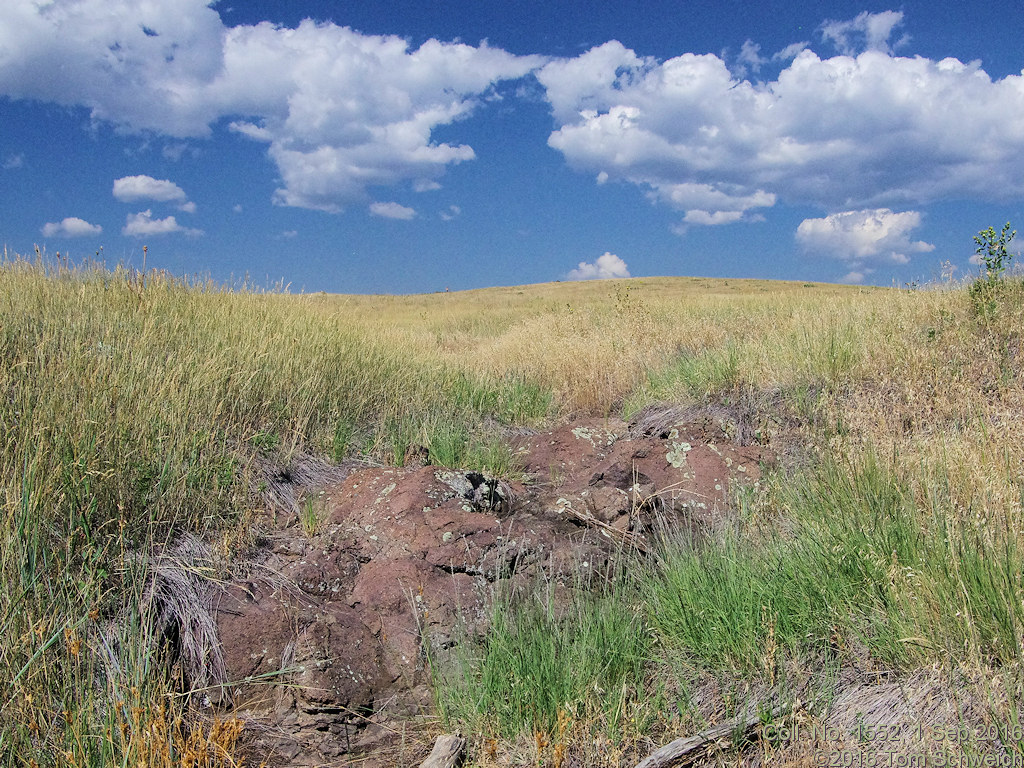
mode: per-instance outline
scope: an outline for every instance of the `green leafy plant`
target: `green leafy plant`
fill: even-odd
[[[985,279],[992,281],[998,280],[1008,267],[1012,257],[1007,247],[1016,235],[1016,230],[1011,230],[1011,223],[1007,222],[998,235],[993,227],[982,230],[973,238],[977,246],[975,251],[985,269]]]
[[[984,268],[984,272],[969,288],[968,292],[978,318],[991,329],[995,327],[993,322],[1000,313],[1001,300],[1004,296],[1005,283],[1002,277],[1012,259],[1007,247],[1016,234],[1016,230],[1011,230],[1011,224],[1007,222],[998,235],[993,227],[981,231],[973,238],[976,244],[976,254]]]

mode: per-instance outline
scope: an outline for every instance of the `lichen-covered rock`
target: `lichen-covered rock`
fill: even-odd
[[[363,613],[336,602],[328,601],[318,607],[311,620],[296,636],[291,666],[295,673],[290,675],[291,691],[297,706],[302,712],[313,717],[323,714],[334,715],[342,708],[359,713],[371,714],[377,693],[391,682],[384,669],[382,645],[378,637],[365,626]]]
[[[487,603],[497,583],[528,583],[542,571],[560,595],[559,580],[570,586],[581,569],[601,573],[622,556],[622,542],[649,532],[661,516],[693,524],[711,519],[727,497],[730,481],[756,482],[764,454],[758,446],[739,446],[706,425],[675,424],[648,434],[613,419],[568,425],[521,439],[517,447],[528,482],[510,484],[479,473],[424,466],[355,469],[341,482],[323,490],[330,503],[316,536],[309,536],[295,521],[273,532],[248,576],[224,588],[215,616],[231,683],[209,697],[211,704],[245,713],[269,726],[252,738],[254,757],[271,765],[312,765],[334,760],[388,735],[374,726],[396,716],[424,712],[430,705],[428,659],[442,663],[464,634],[487,631]]]

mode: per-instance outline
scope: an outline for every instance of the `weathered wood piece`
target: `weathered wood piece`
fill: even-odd
[[[459,763],[466,746],[466,739],[458,734],[445,734],[437,737],[432,751],[425,761],[420,764],[420,768],[453,768]]]
[[[753,715],[745,718],[735,718],[704,730],[693,736],[677,739],[653,752],[636,765],[636,768],[661,768],[684,760],[688,761],[700,757],[699,751],[708,745],[724,739],[739,740],[751,735],[762,722],[761,716]],[[787,708],[773,711],[770,718],[774,719],[793,712]]]

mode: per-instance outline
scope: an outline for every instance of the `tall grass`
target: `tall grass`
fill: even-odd
[[[670,541],[654,576],[647,584],[650,619],[666,647],[695,666],[750,675],[788,659],[809,660],[836,652],[836,643],[856,642],[877,662],[908,670],[925,663],[1001,666],[1019,661],[1024,633],[1022,560],[1017,532],[985,530],[958,512],[941,488],[924,507],[917,506],[907,484],[869,453],[852,468],[829,462],[793,482],[784,482],[776,489],[775,504],[787,510],[785,524],[768,532],[730,529],[700,547],[689,541]]]
[[[635,591],[623,576],[592,590],[581,584],[556,596],[551,582],[542,584],[532,593],[497,596],[493,602],[486,633],[480,638],[467,640],[454,670],[448,670],[440,687],[442,712],[447,719],[471,723],[477,733],[488,733],[512,740],[522,733],[541,733],[546,740],[563,736],[567,722],[579,723],[613,738],[620,738],[641,706],[640,697],[648,672],[650,644]]]

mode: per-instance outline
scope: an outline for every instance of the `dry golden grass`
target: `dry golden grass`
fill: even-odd
[[[688,278],[648,278],[587,283],[559,283],[407,297],[352,297],[310,296],[306,300],[323,312],[345,312],[360,331],[386,341],[388,346],[407,351],[415,358],[436,360],[483,377],[516,377],[535,382],[555,393],[557,410],[562,413],[603,413],[616,409],[631,392],[679,354],[697,355],[732,350],[740,363],[737,382],[771,386],[801,374],[800,365],[813,375],[820,361],[797,358],[814,355],[822,333],[829,333],[828,315],[837,314],[843,326],[857,321],[856,308],[883,290],[815,284]]]

